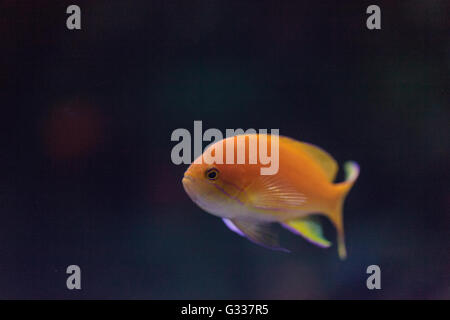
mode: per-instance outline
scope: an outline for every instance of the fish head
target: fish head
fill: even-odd
[[[217,216],[229,218],[236,215],[236,213],[242,205],[240,198],[248,182],[248,169],[246,165],[209,163],[204,160],[204,154],[192,163],[184,174],[182,181],[184,189],[193,202],[206,211]]]

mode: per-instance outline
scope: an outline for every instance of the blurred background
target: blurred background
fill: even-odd
[[[195,1],[8,1],[0,1],[0,298],[163,299],[450,299],[450,142],[449,70],[450,66],[449,1],[376,1],[381,8],[382,30],[369,31],[366,27],[368,1],[229,1],[223,0]],[[171,163],[171,132],[179,127],[193,131],[193,120],[203,120],[203,128],[279,128],[281,134],[322,146],[340,162],[355,160],[361,165],[361,176],[348,197],[344,208],[348,259],[341,263],[335,246],[325,251],[286,231],[281,232],[281,241],[295,253],[287,254],[265,250],[234,234],[217,218],[202,211],[185,194],[180,179],[188,166]],[[66,289],[66,268],[73,263],[82,269],[82,291]],[[66,28],[66,8],[72,4],[80,5],[82,30],[71,31]],[[381,290],[366,289],[366,267],[373,264],[381,266]],[[326,236],[335,242],[334,228],[325,220]]]

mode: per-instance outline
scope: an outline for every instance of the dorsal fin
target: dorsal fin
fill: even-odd
[[[334,181],[338,170],[338,165],[335,159],[328,153],[322,149],[314,145],[304,142],[297,141],[287,137],[281,137],[280,135],[280,139],[285,139],[287,143],[291,144],[295,148],[299,148],[306,153],[317,162],[317,163],[323,170],[329,181],[332,182]]]

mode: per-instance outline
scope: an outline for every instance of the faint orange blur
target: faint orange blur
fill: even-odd
[[[78,100],[72,100],[56,106],[48,113],[44,121],[44,141],[48,155],[56,160],[61,159],[73,159],[87,156],[95,151],[104,137],[104,119],[99,109],[89,103]]]

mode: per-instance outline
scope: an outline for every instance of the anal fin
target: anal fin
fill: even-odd
[[[289,221],[282,223],[282,226],[294,233],[300,235],[310,242],[318,246],[323,248],[327,248],[331,246],[331,242],[328,241],[323,235],[322,227],[319,222],[317,218],[313,217],[304,217],[306,218],[301,218]]]

